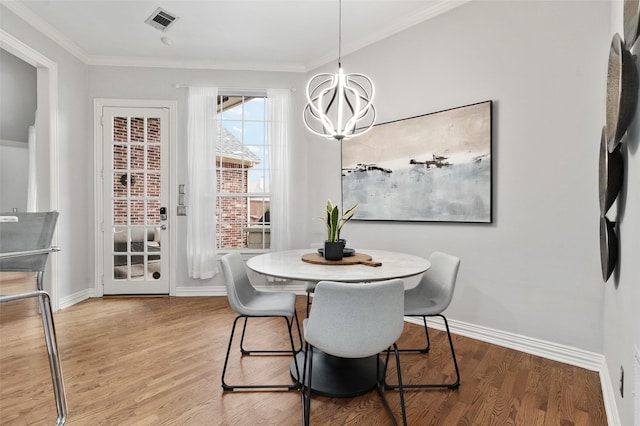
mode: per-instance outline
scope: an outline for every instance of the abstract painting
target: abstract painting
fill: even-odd
[[[468,222],[483,223],[492,223],[492,100],[414,117],[376,125],[367,133],[342,142],[342,194],[344,207],[359,203],[353,220]]]

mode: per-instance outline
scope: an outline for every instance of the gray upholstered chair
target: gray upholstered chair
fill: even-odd
[[[403,308],[403,300],[404,284],[402,280],[396,279],[390,281],[362,284],[353,284],[322,281],[316,285],[313,304],[308,318],[304,320],[304,335],[306,342],[302,396],[303,420],[305,425],[309,425],[311,405],[313,360],[313,353],[316,349],[333,356],[345,358],[362,358],[376,356],[377,361],[376,374],[376,387],[393,422],[398,424],[383,391],[383,385],[389,358],[390,348],[393,347],[395,353],[403,424],[406,425],[406,417],[400,365],[396,342],[404,327]],[[381,374],[379,353],[386,350],[386,360]]]
[[[294,357],[302,348],[302,338],[295,306],[296,300],[295,294],[290,292],[275,292],[256,289],[250,282],[244,262],[238,253],[234,252],[224,255],[221,259],[222,268],[226,285],[228,299],[231,307],[238,314],[233,323],[225,359],[222,376],[222,386],[224,390],[245,389],[259,389],[282,388],[289,390],[300,388],[300,383],[272,384],[231,385],[226,383],[225,378],[226,371],[236,326],[239,319],[243,317],[244,321],[240,343],[240,350],[242,355],[260,354],[287,354]],[[256,317],[282,317],[286,322],[290,341],[291,349],[283,350],[248,350],[243,347],[248,318]],[[295,320],[300,346],[296,349],[293,337],[292,328]],[[299,371],[298,373],[296,377],[300,377]]]
[[[438,251],[432,253],[429,259],[431,266],[424,274],[418,285],[405,291],[404,302],[404,316],[417,316],[422,317],[426,336],[426,344],[424,348],[399,349],[400,352],[409,352],[428,353],[430,349],[430,340],[427,326],[426,317],[438,316],[443,319],[447,334],[456,376],[456,381],[449,383],[402,384],[405,389],[433,388],[442,388],[457,389],[460,384],[460,375],[454,348],[447,319],[442,313],[449,305],[453,296],[458,273],[461,261],[458,257]],[[386,384],[386,388],[397,388],[397,385]]]
[[[0,221],[0,271],[25,272],[36,272],[36,290],[28,292],[6,295],[0,295],[0,303],[3,303],[37,297],[44,331],[45,342],[49,358],[49,365],[58,416],[55,425],[60,426],[65,424],[68,414],[65,391],[60,363],[51,303],[49,294],[43,290],[43,278],[47,261],[49,254],[60,249],[51,246],[52,239],[58,218],[58,212],[21,212],[17,213],[2,213]]]

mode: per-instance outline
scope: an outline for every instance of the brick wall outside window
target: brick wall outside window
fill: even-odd
[[[132,225],[159,225],[160,191],[160,118],[147,118],[146,123],[146,140],[145,136],[145,119],[141,117],[115,117],[113,125],[113,170],[114,223],[118,225],[127,225],[127,214]],[[145,202],[147,214],[145,223]],[[117,199],[126,197],[130,199]]]
[[[246,240],[243,230],[247,225],[248,215],[248,198],[244,197],[220,197],[218,200],[216,218],[218,224],[216,237],[218,244],[224,247],[237,248],[245,247]],[[222,170],[218,170],[219,189],[221,193],[246,193],[247,189],[248,169],[243,169],[241,165],[224,162],[222,165]]]

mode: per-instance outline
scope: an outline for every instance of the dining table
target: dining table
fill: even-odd
[[[247,261],[247,267],[254,272],[266,276],[288,280],[316,283],[322,281],[333,281],[364,284],[398,278],[406,278],[421,275],[431,266],[429,261],[422,257],[406,253],[373,249],[351,249],[341,261],[326,261],[317,249],[301,249],[271,252],[254,256]],[[307,384],[315,394],[332,397],[350,397],[365,394],[376,387],[376,368],[383,370],[383,363],[378,363],[378,356],[354,359],[337,357],[314,350],[312,383]],[[296,371],[303,371],[304,363],[304,351],[299,351],[292,362],[290,370],[292,377],[299,382]],[[371,309],[385,309],[382,305]]]

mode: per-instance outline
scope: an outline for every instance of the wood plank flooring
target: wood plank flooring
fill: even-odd
[[[300,395],[298,391],[222,392],[220,380],[228,336],[235,315],[224,297],[171,298],[167,297],[89,299],[54,314],[69,411],[68,425],[297,425],[301,423]],[[457,390],[412,390],[405,392],[409,425],[607,425],[598,373],[467,338],[453,336],[461,374],[461,387]],[[0,425],[47,425],[53,423],[56,413],[45,346],[36,300],[0,304]],[[391,423],[376,392],[347,399],[314,397],[311,422],[317,425],[387,425]],[[445,334],[432,329],[432,352],[427,355],[404,354],[401,359],[405,381],[451,379],[453,372]],[[236,349],[230,360],[228,381],[288,381],[290,358],[278,356],[241,357]],[[248,347],[255,348],[276,343],[285,348],[287,335],[283,320],[257,319],[249,322],[246,340]],[[407,323],[399,346],[420,345],[424,336],[421,327]],[[388,391],[388,397],[399,418],[399,399],[396,391]],[[300,295],[297,306],[300,318],[304,318],[304,298]],[[12,286],[4,279],[3,293]],[[395,382],[395,374],[390,370],[388,379]]]

